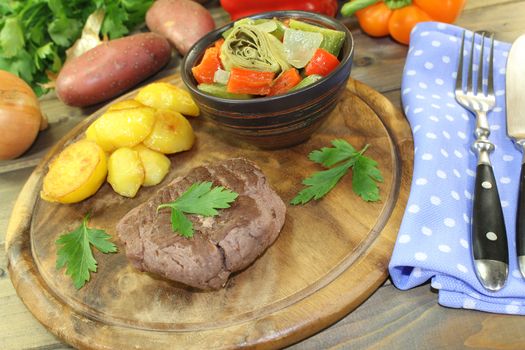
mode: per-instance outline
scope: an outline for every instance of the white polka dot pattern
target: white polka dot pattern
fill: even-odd
[[[410,242],[411,238],[409,235],[405,234],[403,235],[401,235],[398,240],[399,243],[406,243]]]
[[[496,106],[488,115],[491,128],[491,141],[497,146],[491,157],[497,183],[484,182],[481,187],[489,191],[494,186],[498,186],[505,218],[511,256],[509,281],[503,289],[495,293],[485,291],[477,279],[471,255],[470,233],[471,229],[476,157],[471,148],[475,123],[474,116],[458,105],[453,94],[461,30],[456,26],[427,21],[416,26],[412,35],[401,87],[403,107],[412,128],[415,150],[412,188],[389,267],[390,274],[395,285],[401,289],[408,289],[424,283],[430,279],[433,287],[439,291],[439,303],[445,306],[512,314],[525,314],[525,282],[517,267],[514,242],[514,228],[518,179],[521,160],[521,155],[506,135],[505,108],[505,63],[510,44],[499,42],[494,51]],[[485,232],[487,239],[498,240],[499,232]],[[471,45],[467,43],[465,50],[469,55]],[[476,45],[475,58],[479,55],[479,45]],[[467,38],[472,36],[472,32],[466,32]]]
[[[470,298],[466,298],[463,302],[463,307],[466,309],[474,309],[476,305],[476,301]]]
[[[422,252],[416,252],[414,256],[417,261],[425,261],[427,258],[428,257],[426,253]]]
[[[432,230],[430,228],[423,226],[421,230],[422,233],[427,236],[431,236],[432,234]]]

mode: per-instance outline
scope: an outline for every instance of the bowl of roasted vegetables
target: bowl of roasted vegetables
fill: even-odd
[[[353,39],[348,28],[335,19],[320,14],[300,11],[274,11],[247,17],[233,22],[206,35],[192,47],[184,58],[181,71],[183,80],[203,114],[211,119],[226,132],[245,142],[264,148],[280,148],[292,146],[308,139],[322,123],[334,108],[343,92],[350,74],[354,48]]]

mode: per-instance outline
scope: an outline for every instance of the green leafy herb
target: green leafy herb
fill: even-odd
[[[58,73],[66,56],[65,51],[80,37],[82,29],[89,15],[99,9],[104,11],[105,15],[101,30],[101,34],[112,39],[123,36],[143,21],[146,12],[154,0],[11,0],[7,1],[3,0],[0,3],[0,69],[7,70],[25,80],[35,91],[39,96],[46,91],[40,85],[49,82],[48,72]]]
[[[77,228],[71,232],[60,236],[56,243],[58,248],[57,255],[56,268],[60,269],[67,265],[66,274],[72,277],[75,288],[80,289],[90,280],[90,272],[97,272],[97,263],[92,253],[91,244],[102,253],[113,253],[117,251],[117,246],[108,240],[112,237],[103,230],[89,228],[87,224],[89,217],[88,213],[84,218],[82,224]]]
[[[157,211],[164,208],[171,208],[171,222],[173,231],[180,233],[181,236],[188,238],[193,237],[193,223],[183,214],[195,214],[209,217],[218,215],[217,209],[229,208],[231,203],[238,197],[237,193],[226,189],[222,186],[217,186],[213,188],[211,182],[193,183],[181,196],[174,201],[169,203],[165,203],[158,206]]]
[[[377,166],[377,162],[370,158],[363,155],[368,148],[368,144],[361,151],[356,151],[355,148],[346,141],[341,139],[332,140],[332,147],[325,147],[310,153],[309,158],[313,162],[318,163],[329,169],[318,172],[307,178],[302,183],[307,186],[302,190],[292,199],[291,204],[295,205],[304,204],[313,199],[318,200],[327,194],[351,168],[353,169],[352,184],[353,191],[366,201],[376,201],[380,200],[379,189],[376,182],[382,182],[383,178]]]

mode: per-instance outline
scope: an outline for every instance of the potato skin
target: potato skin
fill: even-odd
[[[146,14],[146,24],[151,31],[162,35],[168,39],[182,55],[186,54],[193,44],[206,34],[215,28],[215,23],[209,11],[197,2],[189,0],[156,0]]]
[[[171,57],[171,48],[166,38],[154,33],[141,33],[110,41],[105,42],[66,63],[60,72],[56,82],[56,91],[58,96],[65,104],[82,107],[92,105],[112,98],[122,93],[155,73],[168,63]]]

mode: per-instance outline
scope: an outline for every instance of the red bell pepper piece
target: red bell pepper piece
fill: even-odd
[[[291,68],[280,75],[273,83],[270,89],[268,96],[271,96],[285,93],[298,84],[302,79],[297,69]]]
[[[324,49],[318,48],[314,54],[312,58],[305,68],[305,73],[307,76],[316,74],[317,75],[326,76],[332,71],[339,65],[339,61],[336,56],[333,55]]]
[[[270,11],[285,10],[301,10],[325,14],[334,17],[338,8],[338,0],[221,0],[220,2],[225,11],[229,13],[232,20],[236,20],[240,18],[254,14]]]
[[[201,61],[198,65],[193,67],[192,70],[193,75],[199,84],[204,83],[210,84],[214,82],[214,75],[217,70],[221,67],[220,54],[220,49],[218,48],[217,45],[207,48]]]
[[[230,72],[230,77],[227,86],[227,91],[231,93],[261,95],[267,95],[270,91],[275,73],[273,72],[263,72],[240,68],[232,68]]]

